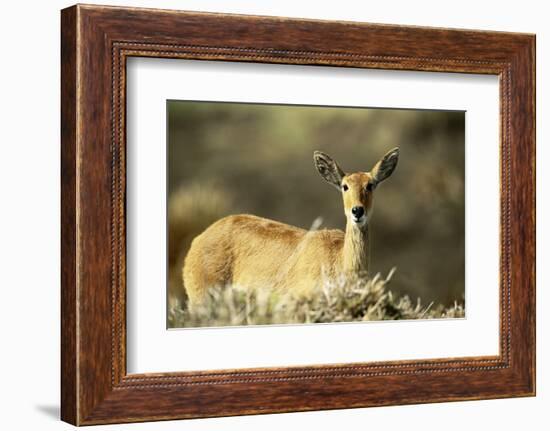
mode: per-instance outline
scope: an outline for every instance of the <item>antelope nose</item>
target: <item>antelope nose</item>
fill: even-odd
[[[364,213],[364,207],[362,206],[356,206],[352,208],[351,211],[354,217],[358,219],[362,217]]]

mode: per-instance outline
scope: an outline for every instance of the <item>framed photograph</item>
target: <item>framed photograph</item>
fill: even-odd
[[[535,395],[535,35],[81,5],[62,10],[62,155],[62,420],[81,425],[527,396]]]

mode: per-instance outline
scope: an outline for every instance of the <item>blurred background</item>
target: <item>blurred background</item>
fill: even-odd
[[[168,101],[168,272],[169,306],[184,305],[182,274],[183,260],[193,238],[216,220],[228,214],[249,213],[308,229],[317,217],[323,217],[322,227],[346,229],[341,195],[320,177],[313,165],[313,150],[321,150],[332,156],[345,172],[369,171],[380,157],[396,145],[400,147],[399,163],[393,175],[375,190],[373,218],[370,223],[372,272],[386,275],[394,265],[397,269],[389,289],[401,295],[407,294],[415,301],[419,296],[425,305],[433,301],[448,306],[464,300],[465,252],[464,248],[465,226],[464,168],[465,164],[465,112],[247,104]]]

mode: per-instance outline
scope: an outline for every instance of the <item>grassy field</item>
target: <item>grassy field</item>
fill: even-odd
[[[230,286],[211,290],[204,304],[191,310],[175,305],[169,309],[169,327],[200,327],[281,324],[316,323],[416,319],[464,317],[464,304],[455,302],[453,306],[446,308],[442,305],[429,304],[423,305],[419,300],[414,302],[407,296],[393,295],[389,287],[395,270],[391,270],[387,277],[383,278],[378,274],[370,279],[356,277],[324,282],[315,295],[307,299],[269,290],[252,292],[243,290]]]

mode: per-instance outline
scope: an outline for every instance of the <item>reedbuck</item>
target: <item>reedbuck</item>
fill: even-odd
[[[331,157],[320,151],[314,152],[314,163],[322,178],[342,193],[347,230],[306,230],[279,222],[251,215],[232,215],[219,220],[194,239],[184,262],[183,279],[190,306],[200,304],[210,287],[230,285],[247,289],[259,289],[268,288],[291,292],[298,295],[307,295],[323,282],[323,277],[336,277],[348,274],[363,276],[367,274],[369,261],[369,220],[372,212],[374,191],[378,184],[390,176],[397,165],[399,150],[395,147],[377,162],[371,171],[345,174]]]

